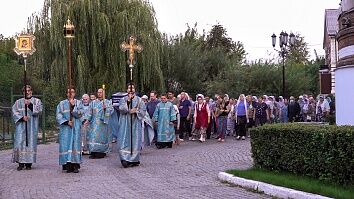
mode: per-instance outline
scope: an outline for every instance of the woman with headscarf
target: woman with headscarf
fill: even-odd
[[[193,137],[197,137],[200,136],[199,141],[201,142],[205,142],[206,136],[206,131],[210,122],[210,112],[209,105],[205,102],[204,101],[204,96],[200,94],[198,95],[197,96],[197,103],[195,104],[194,111],[194,117],[195,131],[193,131]]]
[[[279,122],[282,123],[287,123],[288,121],[288,104],[287,99],[285,99],[281,96],[279,96],[279,103],[278,101],[279,109]]]
[[[247,133],[246,131],[247,137],[250,137],[249,129],[250,129],[255,126],[255,121],[253,117],[255,110],[255,105],[257,101],[257,97],[255,97],[255,99],[250,95],[249,94],[246,98],[246,100],[248,104],[248,117],[249,121],[247,125]]]
[[[248,122],[249,124],[248,111],[248,105],[244,94],[241,94],[239,97],[234,109],[235,110],[236,124],[236,139],[240,139],[245,140],[246,132],[246,126]]]
[[[315,122],[316,120],[316,107],[317,103],[315,99],[311,96],[310,98],[309,96],[309,100],[308,115],[309,117],[307,118],[311,121],[309,122]]]
[[[316,106],[316,118],[317,122],[324,122],[326,117],[329,113],[330,112],[330,108],[328,103],[324,98],[323,96],[320,96]]]
[[[220,96],[218,96],[218,99],[215,111],[215,115],[217,122],[217,128],[218,134],[217,138],[219,142],[224,142],[226,129],[227,120],[227,116],[229,112],[229,111],[227,108],[228,102],[227,102]]]

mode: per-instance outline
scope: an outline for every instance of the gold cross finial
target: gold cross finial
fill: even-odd
[[[121,48],[123,52],[128,51],[129,51],[129,56],[128,63],[129,65],[133,65],[135,64],[134,61],[135,52],[136,50],[139,54],[143,49],[143,46],[139,45],[140,44],[135,44],[136,40],[137,39],[133,36],[130,36],[129,39],[129,43],[124,42],[121,44]]]

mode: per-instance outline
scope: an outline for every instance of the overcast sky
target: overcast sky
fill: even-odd
[[[242,41],[248,54],[247,59],[252,60],[262,58],[266,59],[274,56],[275,52],[272,48],[271,43],[271,36],[274,32],[277,36],[283,30],[289,32],[298,33],[305,37],[305,41],[309,44],[310,52],[313,58],[313,49],[316,49],[319,55],[325,54],[322,48],[324,29],[324,10],[330,8],[338,8],[341,0],[150,0],[155,9],[160,31],[173,35],[183,32],[187,29],[187,23],[193,26],[197,21],[199,31],[209,31],[212,25],[219,23],[225,27],[229,36],[235,41]],[[27,19],[33,12],[37,12],[41,10],[43,4],[43,0],[0,0],[1,4],[0,9],[0,34],[7,36],[15,35],[16,32],[21,32],[26,26]],[[269,53],[274,54],[269,57]]]

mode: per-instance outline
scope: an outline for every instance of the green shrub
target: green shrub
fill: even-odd
[[[329,115],[328,115],[326,119],[329,123],[331,125],[335,125],[336,123],[336,118],[335,114],[331,114]]]
[[[293,173],[316,178],[324,181],[333,182],[345,185],[354,185],[354,127],[346,126],[326,126],[299,124],[277,124],[275,125],[266,125],[261,127],[255,128],[251,130],[251,138],[252,154],[254,161],[256,167],[279,171],[288,171]]]

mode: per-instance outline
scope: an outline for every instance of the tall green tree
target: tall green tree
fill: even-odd
[[[15,43],[14,38],[6,38],[0,35],[0,99],[1,97],[0,105],[5,106],[10,106],[10,100],[11,86],[16,90],[20,90],[23,85],[23,68],[18,62],[18,58],[13,50]]]
[[[147,1],[141,0],[77,0],[73,1],[65,0],[45,0],[42,12],[31,16],[28,22],[28,30],[36,36],[35,45],[38,51],[30,57],[33,67],[29,76],[34,77],[31,83],[41,87],[47,99],[46,109],[52,118],[56,105],[61,98],[65,97],[65,90],[67,83],[68,44],[63,34],[63,27],[69,16],[75,27],[75,37],[73,41],[72,61],[73,71],[73,80],[78,95],[90,92],[94,92],[105,83],[107,90],[107,98],[111,93],[126,90],[126,83],[129,79],[129,71],[127,63],[127,53],[121,51],[120,45],[123,41],[127,41],[130,35],[136,36],[138,42],[144,45],[144,51],[137,55],[133,80],[140,92],[146,92],[153,89],[160,90],[164,89],[164,81],[161,66],[160,56],[162,41],[160,33],[157,28],[157,23],[154,11],[151,4]]]
[[[289,53],[288,54],[286,58],[288,63],[296,63],[307,64],[310,60],[310,55],[309,51],[308,44],[309,43],[305,42],[305,38],[299,34],[296,34],[295,36],[294,45],[288,45],[287,49]]]
[[[318,72],[320,63],[317,61],[310,61],[310,55],[309,51],[308,44],[305,40],[304,36],[299,34],[295,34],[295,42],[293,46],[288,46],[288,52],[285,63],[286,69],[286,76],[287,88],[289,95],[298,96],[304,94],[317,94],[319,91],[319,76]]]
[[[187,26],[185,33],[170,37],[165,36],[163,39],[163,52],[162,61],[164,70],[164,75],[168,89],[177,92],[181,90],[185,90],[189,92],[193,95],[197,93],[209,93],[215,90],[221,90],[215,85],[222,85],[230,69],[237,65],[241,65],[244,60],[246,54],[242,42],[235,42],[230,38],[228,37],[226,29],[220,24],[214,25],[208,33],[199,34],[197,28],[197,23],[193,27]],[[226,84],[225,89],[229,88],[228,84]]]
[[[229,65],[227,62],[232,62],[230,63],[234,65],[241,64],[245,60],[246,52],[243,45],[240,41],[235,42],[227,35],[227,31],[221,24],[217,24],[212,26],[212,28],[209,33],[206,37],[204,44],[204,49],[208,54],[203,62],[208,79],[214,80],[215,76],[223,75],[219,73],[225,73],[224,69]]]
[[[206,38],[205,44],[204,48],[208,50],[214,49],[216,48],[220,48],[231,58],[237,59],[235,60],[237,61],[243,61],[245,58],[246,52],[243,45],[240,41],[235,42],[227,35],[227,31],[221,24],[217,24],[212,26],[212,28]]]
[[[163,50],[161,56],[163,72],[166,84],[167,89],[176,93],[185,90],[194,94],[198,92],[202,92],[206,90],[203,89],[201,76],[204,71],[202,61],[204,54],[201,49],[204,41],[204,36],[199,34],[196,25],[193,27],[188,27],[188,28],[183,35],[170,36],[164,35],[163,40]]]
[[[127,41],[129,35],[134,35],[138,38],[138,42],[143,44],[145,48],[144,52],[137,56],[137,63],[134,69],[134,81],[138,84],[138,88],[142,91],[153,89],[160,89],[164,87],[162,72],[160,68],[161,36],[157,28],[157,24],[154,12],[152,6],[148,2],[141,0],[78,0],[74,1],[46,0],[44,6],[43,13],[39,16],[33,16],[28,25],[35,34],[37,38],[37,48],[44,50],[35,54],[33,59],[38,68],[39,73],[37,77],[42,77],[46,81],[52,83],[54,87],[59,88],[64,94],[63,83],[67,81],[67,42],[63,36],[63,26],[69,16],[75,26],[75,38],[73,41],[73,52],[74,80],[76,86],[79,93],[85,93],[94,91],[103,84],[107,85],[108,93],[120,90],[125,90],[125,85],[128,78],[127,61],[126,53],[121,52],[120,45],[123,41]]]

